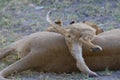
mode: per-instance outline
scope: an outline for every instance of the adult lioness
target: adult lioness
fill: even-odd
[[[37,32],[39,33],[35,33],[22,39],[15,42],[9,46],[4,49],[1,49],[0,59],[1,58],[2,58],[10,54],[10,53],[14,53],[14,52],[18,53],[18,54],[21,59],[15,63],[9,66],[0,72],[1,78],[5,79],[1,76],[7,77],[6,76],[10,74],[10,73],[17,72],[28,69],[34,69],[39,71],[50,72],[69,72],[69,70],[66,71],[66,69],[60,70],[56,70],[59,68],[54,68],[49,65],[53,65],[55,63],[52,59],[52,56],[55,57],[56,57],[56,53],[58,55],[59,50],[58,49],[62,46],[56,46],[59,48],[57,49],[53,47],[54,48],[49,48],[51,44],[52,39],[53,40],[52,44],[54,41],[55,35],[58,35],[53,33],[52,34],[51,36],[47,35],[50,33],[44,32]],[[79,67],[77,63],[78,68],[80,68],[80,70],[84,73],[96,76],[98,75],[94,72],[93,72],[86,66],[84,61],[83,60],[81,55],[81,60],[77,61],[79,62]],[[23,58],[28,58],[26,57],[30,55],[34,55],[35,56],[36,54],[36,58],[34,57],[32,58],[32,56],[27,59],[27,61]],[[95,30],[92,28],[90,28],[90,32],[92,29],[93,34],[95,34]],[[52,61],[54,62],[49,64],[47,64],[45,63],[49,61],[52,60]],[[49,43],[46,43],[44,45],[44,41],[46,42],[46,40],[50,41],[50,45]],[[31,60],[30,61],[30,63],[28,59],[32,59],[35,64],[32,64]],[[48,59],[44,59],[44,55],[46,57],[45,55],[49,56],[48,57]],[[51,51],[55,53],[53,54],[52,55],[48,53],[49,52]],[[41,61],[41,63],[37,63],[37,61],[35,61],[40,59]],[[58,37],[59,37],[63,35],[58,34],[60,35],[55,37],[59,39]],[[28,63],[30,64],[22,63],[21,62],[21,61],[24,62],[27,62]],[[92,49],[96,48],[96,46],[92,46]],[[69,51],[66,50],[69,48],[66,48],[65,54],[66,52],[67,51],[68,54]],[[58,44],[56,43],[60,40],[57,40],[55,44]],[[88,29],[89,29],[89,26],[86,25]],[[37,60],[37,55],[39,55],[38,59]],[[65,39],[62,37],[63,39],[62,41]],[[49,46],[47,49],[47,45]],[[58,25],[57,22],[56,25]],[[46,47],[46,48],[44,47],[45,45]],[[33,59],[35,58],[36,60]],[[45,33],[45,37],[44,35]],[[78,49],[77,51],[79,51]],[[43,68],[44,66],[44,70]],[[51,39],[48,39],[49,38]],[[64,50],[63,51],[64,53]],[[51,69],[52,68],[54,69]]]
[[[76,66],[74,58],[73,58],[68,49],[63,36],[59,34],[51,32],[36,32],[38,33],[34,33],[20,40],[15,42],[9,46],[3,49],[0,54],[0,58],[2,58],[6,55],[7,55],[11,52],[18,51],[18,54],[21,59],[9,66],[1,71],[0,72],[0,80],[5,79],[4,77],[6,77],[12,73],[16,72],[20,72],[29,69],[36,69],[37,71],[54,72],[68,72],[79,71],[77,67]],[[101,52],[97,52],[100,54],[97,54],[88,50],[84,48],[83,49],[83,55],[87,64],[91,70],[104,70],[106,67],[110,69],[120,69],[120,36],[119,38],[120,33],[120,29],[114,29],[116,30],[107,31],[97,35],[95,39],[93,41],[94,44],[96,44],[100,45],[103,49]],[[64,64],[64,69],[63,67]]]

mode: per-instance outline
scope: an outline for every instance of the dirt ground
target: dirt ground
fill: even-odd
[[[28,35],[32,33],[45,30],[49,25],[47,21],[46,20],[46,16],[47,12],[53,8],[56,8],[57,10],[58,11],[54,11],[51,15],[51,17],[53,20],[58,19],[62,19],[63,23],[65,26],[69,24],[70,22],[74,20],[78,22],[83,21],[91,21],[97,23],[104,31],[113,29],[118,28],[120,28],[120,1],[118,0],[0,0],[0,47],[2,48],[19,39],[24,36]],[[94,78],[90,78],[80,73],[73,73],[69,74],[63,73],[59,74],[51,73],[42,73],[27,71],[25,71],[19,74],[15,75],[15,77],[11,77],[16,80],[120,80],[120,71],[112,71],[106,68],[104,71],[98,71],[99,77]],[[0,70],[1,70],[8,65],[9,65],[19,58],[16,57],[18,56],[12,55],[0,61]]]
[[[48,73],[44,74],[46,73],[39,73],[35,72],[30,75],[29,76],[27,72],[26,76],[24,73],[24,76],[22,72],[22,74],[17,76],[17,79],[21,78],[20,79],[22,78],[22,80],[120,80],[120,71],[112,71],[109,73],[107,73],[103,71],[101,72],[97,72],[99,75],[99,77],[93,78],[89,78],[89,77],[84,75],[80,73],[73,73],[69,74],[63,73],[62,74]]]

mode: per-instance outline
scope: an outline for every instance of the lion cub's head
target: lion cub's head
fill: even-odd
[[[47,17],[46,17],[48,22],[49,22],[51,26],[48,28],[48,31],[59,33],[63,35],[66,39],[66,41],[69,40],[67,41],[71,41],[71,45],[73,42],[79,42],[79,44],[84,45],[88,48],[93,51],[100,51],[103,49],[99,46],[95,45],[91,42],[95,37],[96,35],[96,31],[99,30],[95,28],[97,27],[95,27],[89,23],[88,22],[84,22],[74,23],[74,22],[71,24],[66,27],[68,28],[64,28],[64,27],[61,20],[58,20],[54,22],[50,19],[49,15],[51,12],[52,11],[48,12]]]

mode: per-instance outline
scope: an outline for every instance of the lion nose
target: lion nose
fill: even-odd
[[[92,48],[92,52],[97,52],[102,51],[102,48],[99,46],[95,46],[97,47]]]

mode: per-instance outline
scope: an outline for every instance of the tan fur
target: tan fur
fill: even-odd
[[[79,48],[83,48],[82,47],[83,43],[88,46],[90,46],[88,47],[92,49],[96,48],[100,48],[102,51],[102,48],[91,43],[91,42],[94,38],[95,36],[95,32],[96,30],[88,25],[87,25],[83,23],[75,23],[70,25],[65,29],[61,28],[63,27],[58,27],[57,25],[55,26],[57,27],[52,27],[53,25],[54,26],[54,24],[51,26],[51,28],[52,29],[48,31],[53,31],[61,34],[65,36],[65,39],[68,47],[72,55],[76,61],[76,64],[80,71],[84,72],[83,73],[92,75],[97,76],[97,74],[89,69],[85,63],[83,58],[82,55],[82,49]],[[76,49],[72,48],[76,46],[76,48],[77,48],[79,49]],[[64,33],[63,31],[64,29]]]
[[[86,24],[95,29],[96,30],[96,34],[102,33],[103,31],[104,30],[100,28],[96,23],[89,21],[83,21],[82,23]],[[72,24],[76,23],[76,21],[71,21],[70,24]],[[60,23],[60,20],[59,21]]]
[[[95,23],[87,21],[85,21],[77,23],[74,21],[71,22],[69,26],[66,27],[68,28],[64,28],[61,20],[58,20],[54,22],[51,20],[49,15],[50,15],[52,11],[51,9],[48,13],[46,18],[48,22],[49,22],[51,26],[47,29],[47,31],[59,33],[65,36],[65,38],[68,38],[69,36],[69,39],[74,39],[79,40],[79,42],[83,43],[85,45],[90,49],[92,49],[97,48],[102,50],[102,48],[96,45],[95,45],[92,43],[91,42],[97,34],[98,34],[102,32],[103,32],[101,28],[98,27]]]
[[[84,46],[86,44],[88,48],[90,48],[97,47],[90,42],[92,41],[90,40],[93,40],[95,36],[96,35],[103,32],[103,30],[94,23],[89,21],[85,21],[77,23],[74,21],[72,21],[71,25],[64,29],[69,30],[71,31],[68,33],[67,31],[65,34],[65,30],[63,33],[63,29],[59,29],[62,27],[60,26],[64,26],[63,25],[61,20],[57,20],[54,22],[58,24],[60,28],[57,29],[53,27],[52,23],[51,26],[47,28],[47,31],[60,33],[61,34],[68,36],[71,36],[68,34],[71,34],[71,33],[77,36],[79,38],[82,34],[82,37],[80,41],[84,43]],[[85,41],[87,41],[87,43],[89,43],[89,45],[87,44],[86,43]],[[74,32],[77,34],[72,33]],[[98,47],[100,46],[96,46]]]
[[[68,48],[70,52],[76,61],[76,65],[80,71],[81,71],[86,74],[92,75],[93,76],[97,76],[97,74],[89,69],[85,62],[83,57],[82,56],[82,45],[84,45],[88,47],[94,51],[98,51],[97,50],[101,51],[103,49],[99,46],[97,46],[90,42],[94,39],[96,31],[96,29],[84,23],[74,23],[73,25],[73,23],[68,26],[68,27],[64,29],[62,25],[61,27],[62,23],[60,20],[56,22],[54,22],[50,19],[49,14],[50,16],[50,10],[47,15],[47,21],[51,24],[51,28],[50,26],[49,31],[57,32],[58,33],[62,34],[65,38],[67,45]]]
[[[82,63],[76,65],[76,61],[73,54],[72,56],[66,43],[65,37],[60,34],[52,32],[37,32],[23,38],[13,43],[5,48],[0,50],[0,60],[11,53],[16,53],[19,55],[20,59],[20,60],[17,61],[4,69],[0,71],[0,80],[7,80],[5,77],[15,72],[19,72],[30,69],[33,69],[37,71],[50,72],[58,72],[56,73],[63,72],[72,72],[79,71],[77,67],[82,65],[80,64]],[[120,29],[116,29],[114,30],[108,31],[98,34],[92,42],[102,47],[104,49],[100,52],[94,53],[84,47],[83,48],[83,55],[85,59],[85,61],[89,68],[93,70],[104,70],[105,68],[114,69],[120,69],[120,47],[120,36],[119,38],[120,33]],[[77,44],[78,45],[79,44],[75,42],[75,48]],[[76,47],[79,49],[80,49],[80,47]],[[72,39],[67,39],[70,40]],[[57,26],[56,24],[55,26]],[[82,62],[84,62],[83,60]],[[64,68],[63,66],[64,64]],[[80,69],[82,70],[84,69]],[[85,71],[81,71],[83,72]],[[76,57],[77,59],[77,56]]]
[[[78,71],[74,58],[71,55],[68,49],[63,36],[59,34],[51,32],[36,32],[38,33],[34,33],[20,40],[15,42],[9,46],[1,50],[0,56],[4,56],[5,58],[6,54],[7,54],[12,51],[18,52],[18,55],[22,58],[1,71],[0,72],[1,79],[4,77],[6,77],[12,73],[17,72],[19,72],[30,69],[34,69],[38,71],[51,72],[71,72]],[[84,48],[83,49],[83,55],[85,59],[85,61],[91,70],[104,70],[105,68],[114,69],[120,69],[120,53],[120,36],[119,38],[120,33],[120,29],[116,29],[114,30],[108,31],[97,35],[93,41],[94,44],[96,44],[100,45],[103,49],[103,51],[99,52],[98,51],[99,55]],[[64,64],[64,69],[63,67]]]
[[[96,34],[102,33],[103,31],[103,29],[102,29],[96,24],[92,22],[88,21],[84,21],[82,22],[94,28],[95,30],[96,28]]]

